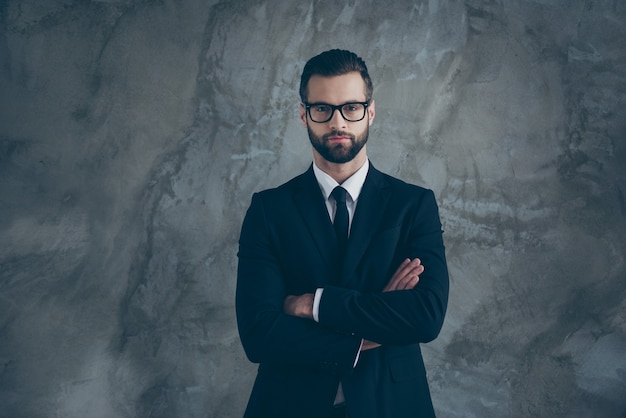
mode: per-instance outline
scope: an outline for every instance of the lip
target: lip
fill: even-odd
[[[332,136],[328,137],[328,139],[329,142],[339,142],[348,141],[350,138],[346,136]]]

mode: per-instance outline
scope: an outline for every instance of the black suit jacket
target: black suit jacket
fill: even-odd
[[[260,365],[245,417],[326,417],[332,409],[338,385],[341,380],[350,418],[392,418],[434,416],[427,380],[419,344],[433,340],[441,330],[447,306],[449,281],[437,205],[432,191],[406,183],[380,172],[371,165],[357,204],[345,258],[339,261],[337,243],[321,191],[312,169],[277,188],[254,194],[244,221],[240,238],[236,306],[240,337],[248,359]],[[319,287],[325,288],[319,309],[319,323],[283,314],[284,296],[312,293]],[[383,289],[401,262],[406,258],[421,258],[425,269],[415,289],[382,293]],[[361,353],[357,366],[353,367],[362,339],[379,342],[381,347]]]

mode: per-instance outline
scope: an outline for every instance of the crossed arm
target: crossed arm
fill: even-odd
[[[407,223],[410,230],[405,233],[391,228],[384,231],[387,235],[378,239],[370,250],[377,254],[387,251],[380,260],[392,260],[395,250],[412,258],[402,262],[394,274],[386,273],[385,263],[364,260],[369,280],[377,280],[377,274],[391,274],[382,291],[364,291],[325,284],[319,307],[319,324],[312,319],[313,293],[297,294],[299,288],[309,292],[316,277],[327,272],[323,264],[307,262],[307,271],[302,273],[304,280],[290,282],[285,280],[286,275],[298,273],[298,263],[284,265],[282,260],[296,260],[299,254],[316,249],[313,245],[297,244],[279,237],[303,234],[307,231],[283,230],[286,224],[300,226],[297,219],[282,219],[292,213],[276,215],[277,209],[271,205],[267,210],[261,195],[256,195],[245,218],[240,240],[236,301],[237,318],[240,337],[248,358],[255,363],[295,364],[305,366],[320,367],[329,364],[339,364],[339,368],[352,369],[356,351],[377,347],[376,343],[398,345],[432,341],[441,329],[447,304],[448,278],[441,229],[433,194],[426,196]],[[402,239],[401,248],[391,249],[384,243],[393,242]]]
[[[409,290],[414,288],[419,281],[419,276],[424,271],[424,267],[421,263],[421,259],[417,258],[412,260],[407,258],[400,265],[382,292],[388,292],[400,290]],[[314,293],[307,293],[299,296],[289,295],[285,298],[283,308],[286,314],[302,318],[313,320],[313,315]],[[361,351],[372,349],[380,346],[380,344],[367,340],[363,340]]]

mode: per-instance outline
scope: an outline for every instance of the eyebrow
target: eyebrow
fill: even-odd
[[[351,100],[338,104],[334,105],[331,103],[321,101],[313,102],[308,102],[305,104],[312,105],[318,105],[322,104],[336,106],[348,104],[353,103],[367,103],[367,100]]]

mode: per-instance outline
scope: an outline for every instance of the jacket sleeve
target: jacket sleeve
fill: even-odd
[[[395,345],[428,342],[436,338],[442,327],[447,307],[449,287],[449,280],[440,220],[434,194],[428,189],[415,210],[410,223],[406,242],[399,246],[402,258],[420,258],[425,269],[415,289],[389,292],[364,292],[332,286],[325,286],[319,309],[319,317],[320,323],[339,331],[354,334],[363,338],[383,344]]]
[[[265,208],[262,194],[255,194],[244,220],[241,232],[239,244],[236,298],[236,310],[239,333],[245,352],[251,361],[257,363],[267,362],[298,365],[326,369],[330,372],[339,372],[352,368],[356,356],[359,350],[361,339],[355,336],[328,329],[311,320],[294,317],[283,313],[283,302],[286,295],[286,279],[283,275],[275,245]]]

